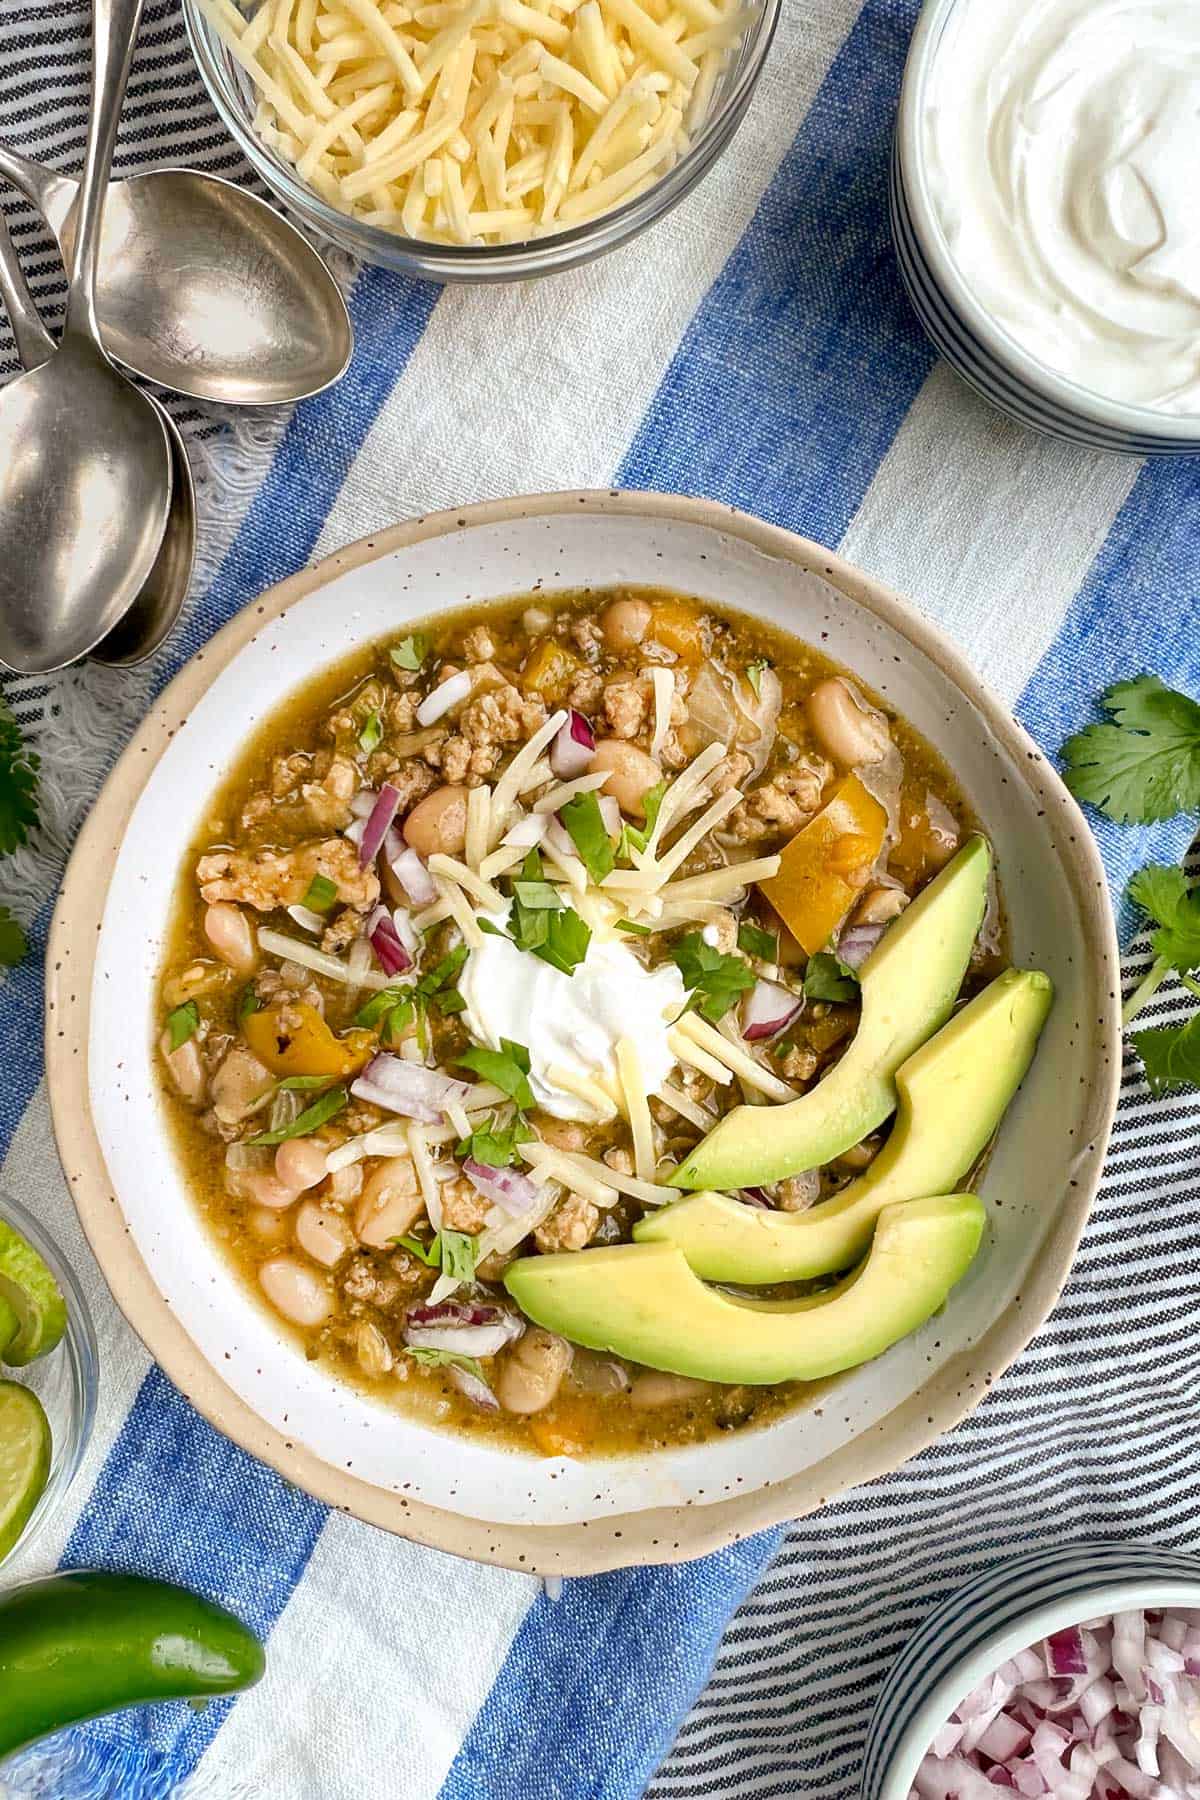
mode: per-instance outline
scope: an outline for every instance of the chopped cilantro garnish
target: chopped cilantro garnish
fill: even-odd
[[[592,881],[598,884],[613,870],[615,860],[613,848],[595,791],[577,795],[563,806],[559,815]]]
[[[1128,897],[1160,926],[1150,939],[1156,957],[1150,970],[1126,1003],[1123,1016],[1126,1025],[1141,1010],[1172,970],[1183,976],[1200,967],[1200,885],[1190,887],[1183,870],[1174,866],[1149,865],[1133,876],[1128,888]]]
[[[486,935],[494,935],[502,938],[507,937],[507,933],[489,919],[482,915],[477,915],[476,922],[480,930]]]
[[[464,997],[458,989],[451,988],[440,991],[432,996],[432,1003],[438,1012],[443,1016],[452,1016],[460,1013],[465,1010],[467,1003]]]
[[[345,1087],[338,1086],[332,1088],[297,1116],[290,1124],[273,1131],[269,1131],[246,1140],[250,1145],[276,1145],[288,1140],[310,1134],[342,1110],[348,1104],[348,1095]]]
[[[413,1347],[406,1347],[405,1353],[415,1361],[426,1366],[456,1365],[467,1370],[483,1382],[484,1378],[479,1360],[460,1353],[437,1349]]]
[[[475,1277],[479,1243],[477,1237],[443,1228],[439,1235],[441,1247],[440,1264],[443,1274],[462,1282],[472,1282]]]
[[[775,963],[778,959],[778,935],[764,930],[746,920],[739,926],[737,940],[739,948],[747,954],[769,963]]]
[[[200,1015],[198,1005],[194,999],[190,999],[171,1011],[167,1019],[167,1025],[171,1050],[175,1051],[190,1039],[198,1029],[200,1024]]]
[[[1149,1029],[1132,1033],[1132,1041],[1140,1056],[1151,1091],[1156,1097],[1178,1087],[1200,1087],[1200,1013],[1196,1013],[1184,1026]]]
[[[522,907],[533,910],[562,910],[564,902],[556,889],[549,883],[543,880],[530,880],[519,879],[513,883],[513,896]]]
[[[523,1111],[531,1109],[536,1104],[528,1080],[529,1056],[524,1047],[502,1039],[502,1049],[498,1051],[473,1045],[456,1059],[456,1065],[468,1069],[499,1088]]]
[[[763,672],[771,666],[766,659],[756,659],[747,665],[746,674],[756,698],[761,699],[761,689]]]
[[[252,987],[248,985],[242,992],[238,1003],[237,1014],[239,1021],[249,1015],[262,1009],[263,1003]]]
[[[860,992],[860,985],[856,974],[834,954],[819,951],[809,959],[804,978],[804,989],[807,999],[830,1002],[845,1002],[855,1000]]]
[[[627,824],[623,825],[620,849],[622,853],[628,857],[632,848],[644,852],[656,824],[667,789],[668,783],[664,780],[645,792],[642,797],[644,816],[644,826],[638,827]]]
[[[518,1118],[508,1128],[498,1129],[493,1123],[475,1130],[457,1143],[456,1153],[459,1158],[470,1158],[488,1167],[497,1168],[510,1166],[517,1158],[521,1144],[531,1141],[535,1134]]]
[[[337,900],[338,892],[336,883],[322,875],[318,874],[313,877],[301,903],[315,912],[322,913],[327,912]]]
[[[419,671],[428,653],[428,642],[422,634],[414,634],[407,637],[389,651],[390,659],[396,667],[411,672]]]
[[[384,734],[380,710],[375,708],[368,715],[359,734],[358,743],[363,753],[369,755],[377,749],[382,741]]]
[[[1112,686],[1100,702],[1113,721],[1093,724],[1068,739],[1063,747],[1066,783],[1077,798],[1087,801],[1118,822],[1151,822],[1200,809],[1200,705],[1188,696],[1165,686],[1156,676],[1146,675]]]
[[[390,1243],[400,1246],[429,1267],[439,1267],[441,1259],[441,1246],[439,1237],[435,1236],[428,1245],[413,1236],[405,1235],[389,1239]]]
[[[652,935],[652,928],[642,923],[627,919],[623,919],[616,922],[616,928],[631,934],[642,936]]]
[[[723,953],[707,944],[700,933],[694,932],[686,935],[671,947],[670,954],[680,971],[685,985],[690,991],[694,1007],[710,1022],[717,1023],[741,995],[755,985],[755,975],[739,957]]]
[[[324,1086],[329,1082],[330,1076],[314,1075],[298,1075],[281,1079],[277,1085],[278,1091],[310,1091]]]
[[[9,855],[28,841],[29,832],[36,826],[38,819],[37,792],[39,759],[26,745],[19,727],[7,705],[0,699],[0,855]]]
[[[440,989],[449,985],[455,978],[466,962],[469,950],[467,945],[459,945],[416,983],[416,992],[426,998],[431,997]]]
[[[15,919],[7,906],[0,905],[0,966],[13,966],[19,962],[26,952],[27,942],[24,930],[19,921]]]
[[[513,901],[509,918],[509,936],[517,948],[537,956],[568,975],[586,955],[591,935],[589,927],[561,898],[550,884],[544,881],[540,855],[534,847],[526,856],[520,875],[513,883]]]
[[[381,1041],[387,1045],[396,1042],[413,1018],[415,1009],[412,984],[386,987],[373,995],[355,1015],[355,1025],[366,1028],[378,1028]]]

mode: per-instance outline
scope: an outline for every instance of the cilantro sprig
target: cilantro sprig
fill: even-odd
[[[1133,680],[1117,683],[1104,694],[1100,705],[1112,716],[1109,722],[1095,723],[1069,738],[1063,745],[1066,784],[1072,792],[1118,822],[1153,822],[1200,809],[1200,703],[1168,687],[1156,676],[1144,674]]]
[[[1129,898],[1159,926],[1150,939],[1155,959],[1148,973],[1128,1000],[1123,1011],[1123,1023],[1128,1024],[1147,1003],[1172,971],[1186,977],[1200,967],[1200,885],[1190,886],[1183,869],[1175,866],[1149,865],[1133,876],[1128,888]]]
[[[723,953],[707,943],[699,932],[686,935],[671,946],[670,953],[690,993],[692,1006],[709,1022],[716,1024],[742,994],[754,987],[756,978],[745,962],[735,955]]]
[[[1187,1086],[1200,1087],[1200,1013],[1196,1013],[1184,1026],[1147,1029],[1130,1035],[1139,1055],[1152,1094],[1157,1097],[1173,1089]]]
[[[563,901],[556,889],[544,879],[540,854],[533,848],[525,858],[520,874],[511,883],[513,899],[508,921],[508,934],[517,948],[532,954],[568,975],[585,959],[591,938],[590,929],[581,917]]]

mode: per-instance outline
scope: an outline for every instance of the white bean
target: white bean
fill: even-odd
[[[289,1234],[290,1222],[281,1211],[257,1205],[247,1209],[245,1216],[247,1227],[259,1241],[271,1246],[279,1246],[286,1242]]]
[[[258,1273],[259,1283],[265,1295],[278,1312],[295,1324],[314,1328],[329,1318],[333,1303],[325,1281],[310,1267],[290,1255],[278,1255],[261,1264]]]
[[[817,684],[807,697],[806,705],[810,727],[821,746],[836,763],[847,769],[880,761],[887,755],[891,742],[887,721],[879,713],[867,709],[845,680],[833,677]]]
[[[644,795],[662,780],[662,769],[649,755],[634,744],[622,739],[599,739],[596,746],[589,772],[609,771],[609,778],[604,791],[615,798],[622,812],[633,818],[645,818]]]
[[[312,1200],[305,1200],[298,1210],[295,1221],[295,1236],[297,1244],[315,1261],[324,1267],[334,1268],[353,1247],[355,1239],[348,1224],[339,1214],[321,1206]]]
[[[240,976],[247,977],[253,973],[258,961],[258,951],[251,922],[238,906],[228,902],[218,902],[208,906],[204,920],[204,931],[217,956]]]
[[[445,785],[434,790],[418,803],[403,821],[402,834],[407,844],[425,858],[436,853],[457,857],[463,853],[465,843],[468,788],[460,785]]]
[[[321,1144],[310,1139],[294,1139],[283,1142],[276,1150],[274,1162],[275,1172],[281,1184],[298,1194],[314,1186],[323,1179],[326,1173],[327,1152]]]
[[[634,1377],[630,1390],[630,1401],[635,1408],[647,1410],[699,1398],[714,1391],[713,1383],[654,1370],[645,1370]]]
[[[652,613],[649,603],[643,600],[624,597],[610,602],[600,615],[601,628],[609,648],[618,653],[632,651],[643,642],[651,621]]]
[[[385,1248],[392,1239],[409,1233],[424,1210],[424,1203],[412,1162],[407,1156],[384,1159],[366,1180],[355,1212],[354,1229],[359,1242],[371,1248]]]
[[[542,1410],[552,1402],[572,1359],[572,1347],[565,1339],[535,1326],[526,1331],[502,1359],[495,1382],[495,1393],[503,1409],[519,1414],[531,1414]]]

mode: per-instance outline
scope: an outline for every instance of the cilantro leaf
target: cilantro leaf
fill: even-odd
[[[440,1244],[440,1264],[442,1273],[458,1281],[470,1283],[474,1281],[480,1240],[475,1236],[443,1228],[439,1234]]]
[[[326,1085],[330,1078],[326,1075],[297,1075],[281,1079],[277,1085],[277,1091],[311,1091]]]
[[[778,936],[761,928],[746,920],[739,926],[737,940],[739,948],[747,954],[769,963],[776,963],[778,959]]]
[[[416,983],[416,992],[425,997],[431,997],[441,989],[450,985],[463,967],[469,953],[469,946],[459,945]]]
[[[639,922],[629,919],[616,920],[616,928],[632,935],[647,936],[653,935],[651,927]]]
[[[167,1023],[171,1052],[177,1050],[193,1036],[200,1026],[200,1015],[197,1003],[194,999],[190,999],[172,1010],[168,1016]]]
[[[456,1066],[465,1068],[501,1089],[523,1111],[531,1109],[536,1104],[528,1081],[529,1053],[503,1039],[503,1048],[499,1051],[473,1045],[456,1058]]]
[[[396,667],[411,672],[419,670],[427,656],[429,647],[427,639],[421,634],[414,634],[407,637],[389,650],[390,659]]]
[[[644,825],[640,827],[623,824],[620,851],[628,857],[631,847],[644,852],[656,824],[668,784],[665,779],[643,793],[642,802],[644,814]]]
[[[691,994],[692,1004],[710,1023],[717,1023],[741,995],[755,986],[755,976],[740,957],[723,953],[707,944],[700,933],[693,931],[671,945],[670,954]]]
[[[1075,796],[1092,804],[1117,822],[1153,822],[1200,809],[1200,704],[1183,693],[1167,688],[1156,676],[1146,675],[1115,685],[1104,694],[1101,704],[1115,722],[1092,724],[1063,744],[1066,783]]]
[[[535,1135],[519,1117],[507,1128],[497,1129],[493,1120],[488,1126],[477,1128],[467,1137],[460,1140],[456,1147],[456,1154],[461,1159],[469,1158],[487,1167],[498,1168],[510,1166],[517,1159],[520,1145],[532,1140]]]
[[[427,1366],[455,1365],[466,1369],[480,1380],[484,1381],[482,1368],[478,1360],[461,1353],[437,1349],[405,1346],[405,1354],[420,1364]]]
[[[263,1003],[251,984],[244,988],[238,1001],[237,1014],[239,1021],[263,1008]]]
[[[337,885],[327,877],[317,874],[312,879],[302,901],[304,906],[317,913],[325,913],[334,905],[338,896]]]
[[[551,884],[543,880],[529,880],[519,879],[513,883],[513,895],[522,907],[531,910],[562,910],[565,904],[558,892]]]
[[[561,898],[552,886],[544,881],[540,856],[535,847],[525,858],[520,877],[513,883],[513,902],[508,922],[511,941],[520,949],[533,954],[569,976],[586,955],[591,936],[590,928]]]
[[[807,998],[818,1001],[843,1002],[855,1000],[861,992],[857,974],[835,955],[819,951],[808,960],[804,980],[804,990]]]
[[[8,907],[0,905],[0,966],[14,966],[21,961],[26,952],[27,944],[25,932],[19,921],[14,918]]]
[[[416,1007],[412,984],[388,986],[374,994],[355,1015],[355,1025],[367,1028],[378,1028],[381,1042],[389,1045],[398,1041],[407,1025],[412,1021]]]
[[[562,807],[559,816],[593,882],[598,884],[613,870],[615,859],[613,848],[595,791],[576,795]]]
[[[7,705],[0,699],[0,854],[9,855],[28,841],[29,832],[36,826],[38,819],[37,792],[39,759],[26,745],[19,727]]]
[[[1145,1030],[1132,1034],[1132,1040],[1141,1058],[1149,1086],[1156,1097],[1175,1088],[1191,1086],[1200,1088],[1200,1012],[1185,1025]]]
[[[245,1141],[251,1145],[276,1145],[285,1141],[310,1134],[343,1109],[348,1104],[348,1094],[344,1087],[338,1086],[331,1089],[298,1115],[289,1125],[251,1137]]]
[[[384,733],[380,710],[376,708],[369,713],[359,734],[358,743],[363,753],[368,755],[378,748],[383,739]]]
[[[428,1267],[440,1267],[441,1257],[441,1248],[440,1237],[436,1235],[429,1244],[425,1244],[414,1236],[405,1235],[390,1239],[389,1243],[397,1245],[416,1257]]]
[[[757,699],[761,699],[761,689],[763,672],[771,666],[768,661],[760,658],[750,662],[747,666],[746,671],[747,679]]]
[[[1153,934],[1152,943],[1155,955],[1174,969],[1183,972],[1200,967],[1200,885],[1190,888],[1182,868],[1149,865],[1134,876],[1129,885],[1129,897],[1159,925],[1160,929]]]

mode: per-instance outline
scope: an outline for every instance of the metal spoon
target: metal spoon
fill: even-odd
[[[162,544],[170,507],[171,461],[166,430],[157,407],[113,367],[100,346],[95,310],[95,275],[100,223],[124,90],[144,0],[94,0],[91,112],[66,323],[61,343],[45,363],[19,376],[0,392],[0,661],[22,673],[48,672],[82,657],[118,623],[145,585]]]
[[[97,297],[104,347],[115,359],[142,376],[194,397],[238,406],[295,402],[323,390],[345,373],[353,348],[353,334],[344,299],[333,277],[306,239],[266,203],[217,176],[170,168],[112,183],[104,213]],[[67,257],[73,245],[77,184],[0,144],[0,170],[42,213]]]
[[[142,661],[158,648],[178,617],[189,586],[196,545],[195,496],[189,462],[180,433],[165,409],[150,397],[162,415],[171,451],[172,471],[171,508],[163,541],[149,579],[125,615],[91,653],[96,660],[123,666]],[[34,303],[12,242],[4,215],[0,211],[0,293],[11,324],[20,361],[26,370],[36,368],[54,354],[56,346]]]

